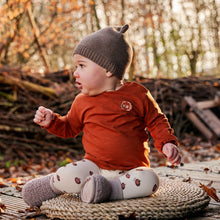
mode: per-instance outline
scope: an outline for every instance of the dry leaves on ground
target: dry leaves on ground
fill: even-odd
[[[203,188],[208,195],[213,198],[216,202],[220,202],[220,200],[217,195],[216,193],[216,189],[212,187],[210,187],[212,183],[212,180],[207,186],[203,184],[200,183],[200,188]]]

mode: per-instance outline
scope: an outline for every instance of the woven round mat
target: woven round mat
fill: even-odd
[[[176,219],[185,217],[202,211],[209,203],[210,199],[206,193],[202,189],[195,185],[188,183],[178,181],[161,179],[160,186],[157,192],[152,196],[141,198],[125,200],[95,204],[90,204],[84,203],[72,195],[68,194],[65,194],[50,200],[43,202],[41,209],[42,213],[51,218],[70,219],[118,219],[118,216],[122,215],[127,217],[134,213],[136,218],[159,219]]]

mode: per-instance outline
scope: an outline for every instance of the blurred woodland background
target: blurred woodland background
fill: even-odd
[[[53,72],[62,69],[69,69],[73,67],[72,56],[72,52],[77,43],[88,34],[106,26],[120,26],[126,23],[130,25],[128,36],[134,48],[135,58],[131,69],[130,74],[148,77],[167,77],[172,78],[188,76],[198,76],[219,73],[220,63],[220,0],[113,0],[53,0],[49,1],[37,0],[0,0],[0,61],[1,65],[13,66],[20,67],[24,70],[43,73],[47,71]]]
[[[82,158],[83,152],[80,135],[77,139],[61,139],[50,134],[33,123],[34,114],[39,105],[43,105],[62,115],[66,114],[74,98],[79,92],[73,85],[72,73],[74,69],[72,53],[74,48],[81,39],[91,33],[107,26],[120,26],[127,23],[131,26],[127,34],[133,46],[134,56],[130,69],[126,76],[126,80],[136,80],[148,88],[168,118],[179,140],[184,162],[189,162],[216,159],[220,158],[220,145],[218,137],[212,138],[214,134],[208,130],[214,125],[208,122],[205,126],[213,125],[203,131],[208,135],[204,136],[186,116],[186,109],[183,104],[184,96],[191,96],[197,101],[208,101],[212,103],[212,110],[219,119],[220,117],[220,16],[220,0],[89,0],[52,0],[48,1],[40,0],[0,0],[0,177],[15,177],[33,174],[45,174],[69,162]],[[152,166],[165,165],[165,158],[154,149],[152,142],[151,161]],[[214,128],[218,134],[219,129]]]

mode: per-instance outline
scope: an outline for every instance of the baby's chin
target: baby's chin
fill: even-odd
[[[90,91],[86,91],[82,89],[81,92],[83,94],[87,96],[94,97],[92,96],[97,96],[103,93],[104,92]]]

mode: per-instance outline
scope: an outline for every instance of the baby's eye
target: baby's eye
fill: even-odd
[[[80,67],[83,68],[86,66],[83,64],[79,64]]]

